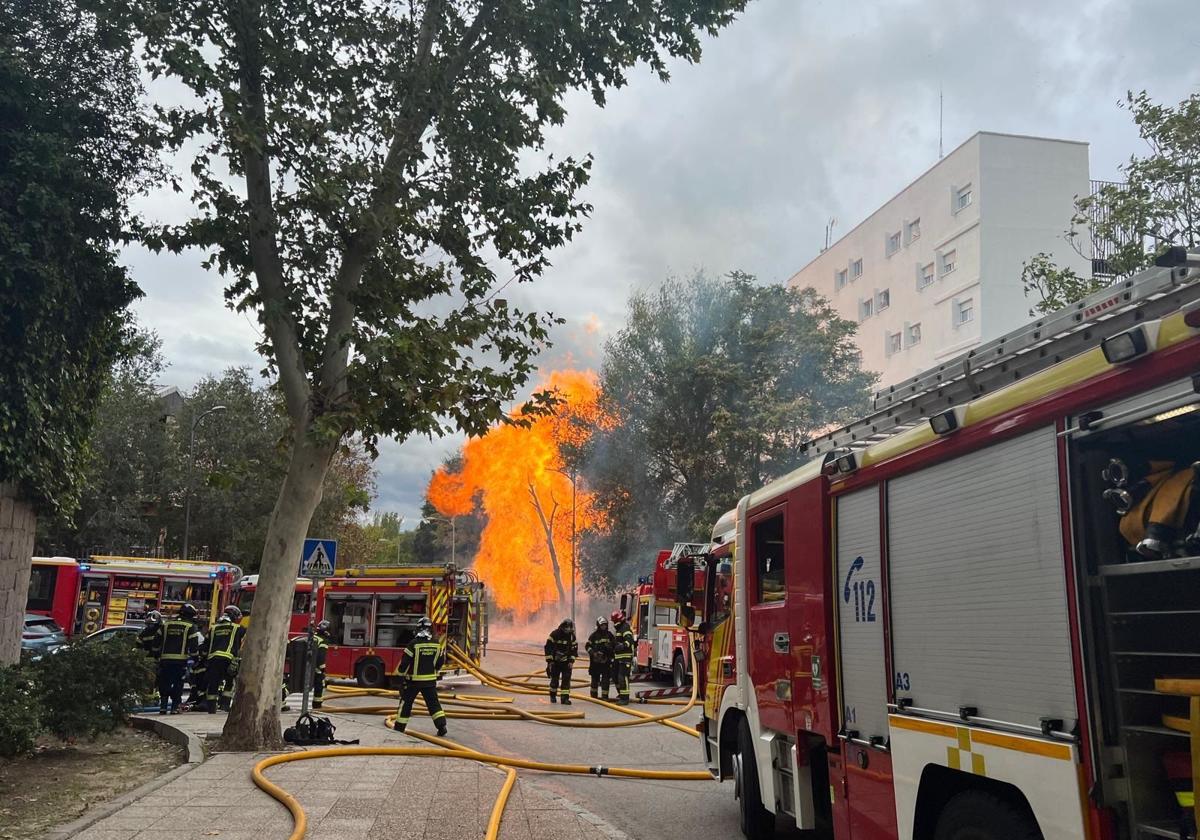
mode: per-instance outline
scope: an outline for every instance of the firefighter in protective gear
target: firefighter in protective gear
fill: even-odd
[[[162,623],[155,641],[155,654],[158,661],[158,683],[160,714],[178,714],[182,705],[182,691],[189,657],[195,656],[199,649],[200,635],[193,622],[197,614],[195,607],[190,604],[184,604],[176,617],[167,620]]]
[[[162,622],[162,614],[157,610],[153,610],[146,614],[144,626],[138,635],[137,645],[149,655],[156,656],[157,637],[160,631]]]
[[[560,699],[563,705],[570,705],[571,674],[574,662],[578,655],[578,646],[575,633],[574,621],[565,618],[556,629],[549,634],[544,646],[544,650],[547,667],[546,672],[549,679],[549,694],[552,704]]]
[[[404,650],[397,672],[402,681],[400,693],[401,704],[394,722],[396,731],[405,732],[416,696],[420,694],[440,736],[445,736],[447,732],[445,712],[441,706],[437,690],[437,680],[445,659],[444,646],[433,639],[431,619],[424,617],[418,623],[418,629],[415,637]]]
[[[211,631],[206,650],[206,669],[205,706],[209,714],[215,714],[218,708],[228,711],[232,695],[233,681],[240,658],[240,650],[246,630],[240,625],[241,613],[240,608],[230,605]]]
[[[617,691],[617,701],[619,705],[628,705],[630,693],[630,677],[634,653],[636,649],[636,640],[624,613],[619,610],[613,613],[614,634],[613,676]]]
[[[586,641],[585,648],[590,658],[589,673],[591,678],[590,697],[608,699],[614,649],[614,637],[610,631],[607,619],[602,616],[596,620],[596,628]]]
[[[322,709],[325,684],[327,651],[332,633],[330,621],[324,620],[317,624],[313,638],[314,653],[313,676],[313,709]]]

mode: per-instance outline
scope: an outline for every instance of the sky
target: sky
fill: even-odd
[[[1144,90],[1161,102],[1174,103],[1200,90],[1200,9],[1194,0],[884,0],[877,2],[751,0],[742,17],[706,44],[700,63],[672,62],[669,84],[642,69],[600,109],[582,92],[567,97],[568,119],[547,138],[555,156],[594,154],[593,176],[582,196],[595,207],[581,234],[551,256],[553,265],[538,282],[505,292],[512,304],[555,313],[566,320],[539,361],[543,371],[568,366],[598,369],[605,339],[620,329],[630,292],[654,287],[670,274],[744,270],[767,282],[783,282],[820,251],[828,219],[838,219],[834,234],[847,231],[937,161],[939,143],[938,93],[943,97],[942,142],[947,153],[980,129],[1088,141],[1092,179],[1118,180],[1120,163],[1145,150],[1127,113],[1118,106],[1127,90]],[[134,307],[141,324],[158,332],[169,367],[161,383],[187,389],[204,376],[235,365],[263,366],[253,350],[260,333],[252,317],[225,308],[222,278],[201,268],[201,254],[155,255],[132,247],[123,258],[146,295]],[[396,511],[415,526],[429,475],[463,440],[456,436],[380,442],[377,511]],[[162,193],[145,199],[147,214],[176,221],[186,212],[186,197]]]

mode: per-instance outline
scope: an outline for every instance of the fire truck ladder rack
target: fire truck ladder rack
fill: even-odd
[[[931,416],[1004,387],[1098,345],[1103,340],[1119,334],[1143,322],[1160,318],[1200,299],[1200,253],[1174,247],[1160,258],[1156,266],[1094,293],[1069,306],[968,351],[932,369],[875,393],[871,414],[835,431],[817,437],[802,445],[801,452],[812,457],[864,448],[927,420]]]
[[[698,568],[703,568],[704,559],[709,545],[705,543],[695,543],[679,542],[674,545],[670,555],[663,563],[664,569],[675,569],[680,558],[690,557],[697,561]]]

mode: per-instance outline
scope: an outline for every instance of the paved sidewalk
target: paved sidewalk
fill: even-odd
[[[393,840],[473,840],[484,836],[492,806],[505,777],[501,771],[470,761],[399,756],[354,756],[290,763],[267,770],[267,777],[297,797],[308,815],[308,840]],[[284,806],[258,789],[249,778],[252,766],[266,756],[246,753],[218,753],[193,769],[73,836],[79,840],[287,840],[293,828],[290,814]],[[628,840],[625,835],[564,800],[550,796],[519,778],[506,809],[500,835],[503,840]],[[360,740],[362,745],[429,746],[423,742],[391,732],[379,724],[369,726],[335,717],[338,738]],[[170,723],[203,736],[219,734],[225,715],[190,714],[168,717]]]

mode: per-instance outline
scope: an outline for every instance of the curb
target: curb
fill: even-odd
[[[74,821],[39,835],[36,840],[68,840],[94,824],[116,813],[135,801],[162,787],[190,771],[203,762],[205,757],[202,744],[198,737],[163,720],[138,716],[130,717],[129,723],[135,729],[152,732],[169,742],[185,749],[185,762],[172,770],[136,788],[91,809]]]

